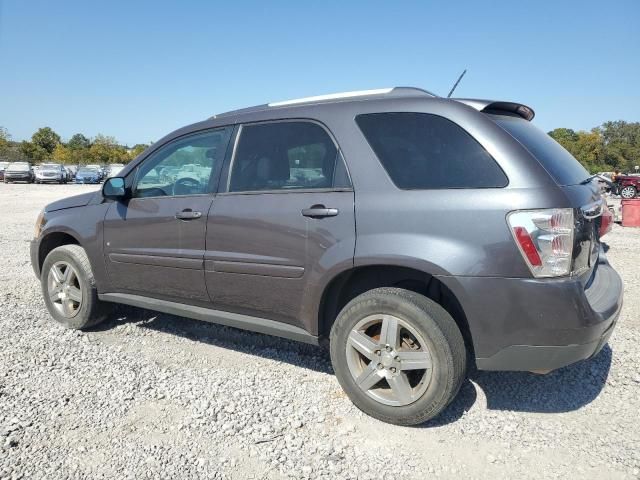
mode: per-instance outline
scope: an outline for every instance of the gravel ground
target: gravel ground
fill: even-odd
[[[297,478],[422,479],[428,477],[455,478],[640,478],[640,229],[624,229],[617,224],[607,238],[610,260],[624,278],[626,301],[620,322],[609,344],[596,358],[546,375],[471,372],[455,402],[435,421],[417,428],[389,426],[361,414],[346,398],[333,375],[326,350],[271,337],[140,310],[121,309],[97,329],[86,334],[64,330],[50,320],[29,262],[28,245],[37,213],[47,202],[96,187],[85,186],[0,185],[0,246],[5,264],[0,274],[0,478],[209,478],[258,479]]]

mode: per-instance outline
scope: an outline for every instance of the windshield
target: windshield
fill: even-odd
[[[41,164],[41,169],[49,169],[47,170],[55,169],[59,169],[59,165],[55,164],[43,164],[42,166]]]
[[[7,170],[12,171],[28,171],[29,169],[29,164],[25,163],[11,163],[7,168]]]
[[[564,148],[547,134],[523,118],[501,115],[489,115],[493,120],[526,148],[532,154],[551,176],[557,184],[562,186],[579,184],[590,176],[587,170]]]
[[[92,168],[83,167],[78,170],[78,173],[89,174],[93,174],[97,173],[97,170]]]

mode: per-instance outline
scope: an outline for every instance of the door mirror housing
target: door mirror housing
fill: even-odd
[[[122,177],[111,177],[106,180],[103,185],[102,192],[103,197],[109,199],[116,200],[125,199],[127,196],[127,190],[125,186],[125,179]]]

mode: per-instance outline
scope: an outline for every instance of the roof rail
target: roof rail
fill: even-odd
[[[382,95],[394,93],[405,94],[410,92],[415,93],[426,94],[430,96],[435,96],[434,94],[422,89],[411,87],[392,87],[390,88],[386,88],[365,90],[355,91],[341,92],[330,94],[294,99],[269,103],[268,107],[274,107],[292,105],[306,103],[312,103],[330,100],[346,99],[367,96]]]
[[[387,88],[342,92],[330,94],[299,98],[282,101],[272,102],[267,104],[235,110],[214,115],[212,118],[234,115],[247,112],[251,112],[276,107],[281,107],[329,101],[334,100],[342,100],[355,99],[359,97],[365,97],[381,95],[394,96],[407,96],[424,95],[432,97],[438,96],[426,90],[414,87],[392,87]]]

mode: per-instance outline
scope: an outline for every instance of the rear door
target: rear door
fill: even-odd
[[[209,213],[205,259],[206,283],[214,308],[283,322],[302,327],[313,333],[317,323],[310,309],[305,309],[319,286],[321,276],[328,268],[340,262],[352,264],[355,243],[354,196],[343,161],[331,136],[321,125],[308,121],[281,121],[246,125],[240,128],[228,176]]]
[[[186,136],[170,142],[154,152],[131,174],[135,175],[132,198],[126,201],[113,203],[107,212],[104,224],[104,243],[105,261],[111,284],[119,291],[186,303],[209,303],[209,298],[205,287],[203,261],[205,246],[206,217],[213,201],[212,187],[218,179],[230,135],[230,128],[222,128]]]

